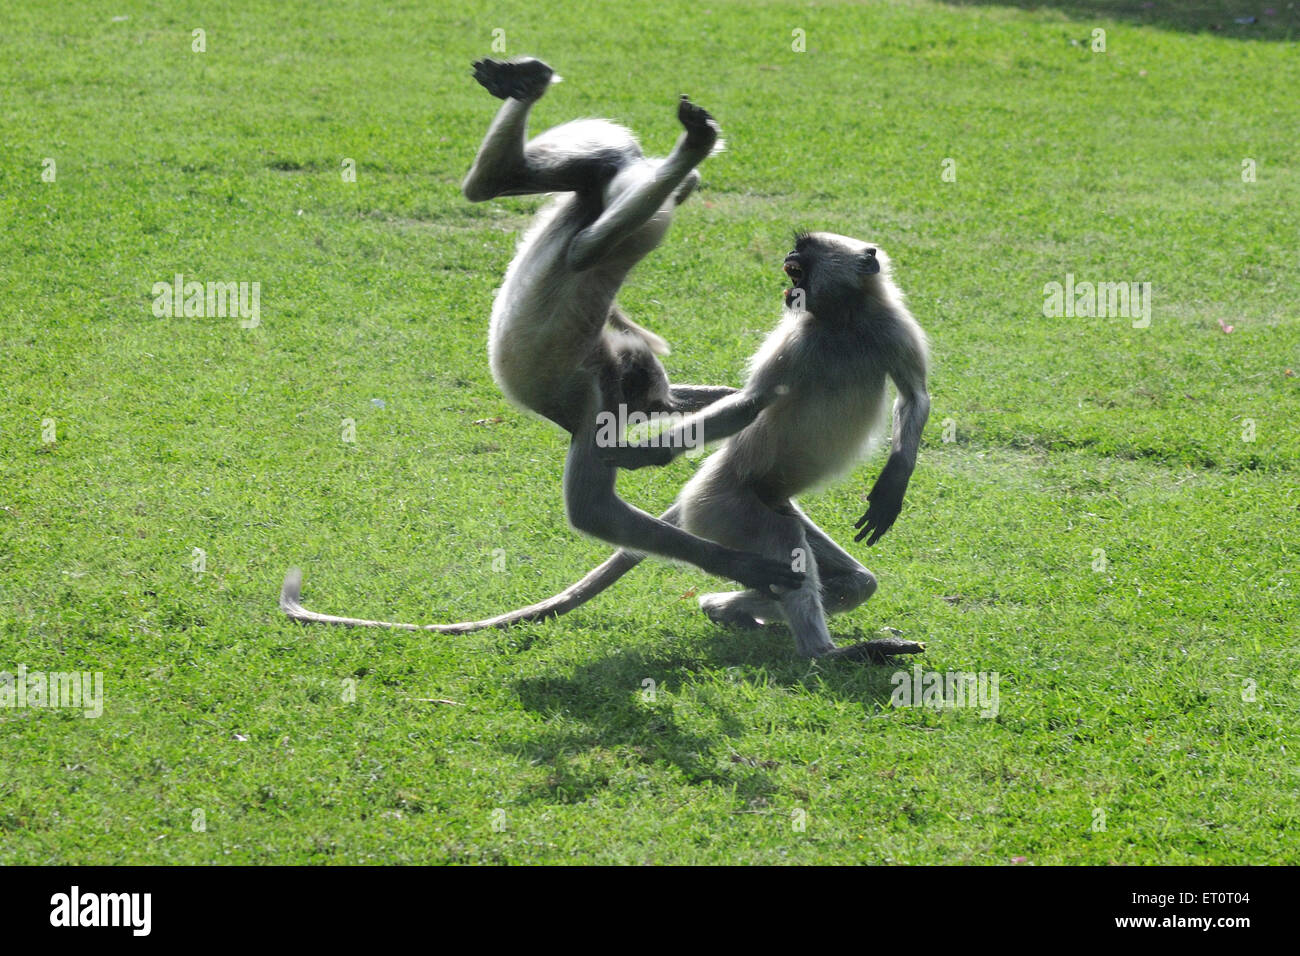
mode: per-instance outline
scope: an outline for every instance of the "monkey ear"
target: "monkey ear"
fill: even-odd
[[[867,276],[878,274],[880,271],[880,264],[877,258],[875,249],[869,249],[859,257],[859,268],[862,275]]]

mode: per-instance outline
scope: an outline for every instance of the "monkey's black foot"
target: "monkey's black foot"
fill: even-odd
[[[686,94],[682,94],[678,105],[678,118],[686,131],[687,147],[693,150],[706,151],[712,150],[718,139],[720,128],[718,124],[707,110],[692,103]]]
[[[526,58],[510,61],[503,61],[486,58],[473,62],[474,79],[494,96],[501,99],[512,98],[526,102],[534,101],[540,98],[552,81],[554,70],[542,61],[534,58]]]
[[[711,622],[719,626],[747,630],[756,630],[764,627],[766,623],[745,612],[718,607],[713,607],[701,604],[702,609]]]
[[[818,656],[819,660],[827,661],[836,660],[848,660],[858,662],[883,663],[893,656],[923,653],[925,649],[925,644],[892,637],[866,641],[836,648]]]
[[[795,590],[802,586],[804,579],[804,573],[793,570],[789,562],[770,559],[745,552],[735,552],[732,556],[732,566],[728,573],[747,588],[756,590],[765,595],[770,594],[775,598],[779,598],[783,590]]]

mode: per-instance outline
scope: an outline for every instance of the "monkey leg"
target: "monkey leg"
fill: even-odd
[[[845,612],[859,606],[871,597],[877,588],[877,580],[871,572],[831,539],[800,510],[795,508],[804,525],[804,531],[817,563],[824,611],[828,615]],[[753,590],[704,594],[699,599],[700,608],[716,624],[743,628],[757,628],[773,622],[780,614],[779,604],[771,596]]]
[[[873,595],[878,585],[874,575],[831,539],[792,503],[802,521],[805,533],[817,561],[824,609],[826,614],[839,613],[859,606]],[[894,656],[925,652],[925,644],[897,637],[868,640],[835,648],[824,655],[822,660],[844,660],[878,663],[886,662]]]
[[[836,646],[832,640],[826,622],[826,616],[821,597],[821,585],[816,557],[808,540],[803,524],[798,518],[778,515],[779,523],[774,522],[769,534],[773,551],[781,550],[789,556],[802,548],[807,556],[804,583],[797,589],[784,593],[779,599],[780,609],[794,635],[797,653],[803,657],[817,657],[835,650]]]
[[[575,529],[624,548],[687,562],[717,576],[733,579],[758,590],[800,587],[805,577],[792,569],[788,556],[767,557],[744,550],[730,548],[696,536],[665,520],[656,518],[624,502],[615,493],[616,469],[603,463],[597,455],[593,413],[590,425],[579,430],[573,437],[566,462],[563,483],[567,516]]]
[[[473,63],[475,80],[495,97],[503,100],[512,99],[531,104],[541,97],[555,78],[553,69],[539,59],[527,57],[509,61],[502,61],[489,58],[483,58]]]
[[[817,557],[806,533],[803,515],[791,506],[776,509],[767,505],[750,487],[733,487],[724,473],[712,472],[697,475],[683,493],[683,526],[696,534],[733,546],[741,544],[773,559],[804,567],[803,584],[763,603],[761,591],[708,595],[700,601],[703,609],[714,620],[744,626],[781,614],[792,631],[799,656],[815,657],[836,649],[827,628],[822,603]]]
[[[869,570],[835,542],[797,507],[791,504],[803,523],[804,531],[817,562],[824,609],[827,614],[841,613],[857,607],[869,599],[878,587],[877,579]]]
[[[685,129],[669,156],[660,163],[648,161],[622,166],[610,186],[614,193],[605,209],[596,221],[575,235],[568,250],[568,264],[575,271],[582,271],[596,265],[625,239],[648,222],[672,196],[684,197],[679,191],[697,165],[707,157],[717,141],[718,127],[710,114],[683,96],[679,104],[678,117]]]
[[[572,148],[573,137],[565,136],[563,125],[527,142],[527,120],[533,104],[541,97],[555,77],[550,67],[536,59],[508,62],[486,59],[475,62],[475,79],[491,93],[504,100],[489,129],[461,189],[471,202],[480,202],[500,196],[579,191],[596,187],[622,164],[640,157],[631,135],[614,124],[591,121],[584,125],[589,141],[593,132],[598,133],[595,144],[580,152]]]
[[[757,629],[782,619],[779,604],[774,598],[753,590],[709,593],[700,596],[699,605],[709,619],[716,624],[747,629]]]
[[[476,80],[497,97],[504,99],[479,149],[474,162],[462,185],[462,193],[472,202],[481,202],[498,196],[524,192],[533,179],[525,152],[528,116],[533,103],[541,96],[552,77],[547,75],[543,84],[525,83],[521,65],[486,59],[474,63]]]

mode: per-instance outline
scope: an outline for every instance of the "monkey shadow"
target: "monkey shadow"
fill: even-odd
[[[1189,3],[1182,0],[942,0],[948,5],[957,7],[988,6],[1013,7],[1029,11],[1048,9],[1059,11],[1072,20],[1093,23],[1101,18],[1185,32],[1208,32],[1233,39],[1279,41],[1290,40],[1300,29],[1300,11],[1282,2],[1243,0],[1199,0]],[[1252,18],[1254,22],[1238,23],[1238,19]],[[1275,11],[1271,16],[1264,13],[1269,9]]]
[[[753,707],[728,703],[737,696],[724,691],[730,684],[796,688],[857,703],[870,710],[888,702],[894,688],[890,676],[907,665],[902,658],[886,659],[883,663],[811,662],[794,657],[791,637],[782,626],[756,631],[718,630],[684,648],[673,631],[664,630],[662,650],[624,649],[560,673],[518,679],[512,686],[525,708],[546,718],[546,724],[531,739],[502,742],[503,750],[549,769],[546,781],[523,794],[527,801],[583,803],[609,787],[624,789],[637,777],[636,767],[671,765],[691,784],[731,788],[742,808],[762,806],[778,786],[773,773],[779,765],[749,743],[738,742],[753,731]],[[685,683],[693,690],[690,707],[680,707],[677,694]]]

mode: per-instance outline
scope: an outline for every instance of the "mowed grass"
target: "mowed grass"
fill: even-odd
[[[586,862],[1281,863],[1300,860],[1300,583],[1300,340],[1295,273],[1300,207],[1293,10],[1252,28],[1118,2],[1023,8],[932,3],[794,3],[480,4],[346,3],[295,10],[273,2],[180,5],[125,1],[0,12],[0,386],[0,670],[103,672],[106,710],[95,720],[62,709],[0,709],[0,863]],[[719,584],[691,568],[648,561],[601,599],[559,620],[505,632],[449,637],[291,626],[275,606],[284,570],[302,564],[310,607],[394,619],[454,621],[530,603],[568,584],[608,552],[566,528],[559,492],[565,437],[506,403],[487,372],[485,333],[492,295],[538,198],[468,205],[456,188],[497,105],[467,74],[501,29],[508,54],[540,54],[566,77],[535,109],[535,129],[587,114],[625,121],[660,155],[675,140],[674,97],[684,90],[718,116],[731,149],[704,164],[704,187],[620,296],[630,313],[678,346],[667,362],[674,380],[739,384],[746,359],[779,316],[780,262],[796,225],[878,241],[933,342],[933,414],[903,517],[875,549],[849,544],[882,581],[872,602],[832,624],[843,640],[893,627],[929,645],[923,658],[875,667],[798,662],[786,633],[727,633],[708,624],[691,595]],[[185,278],[261,283],[259,327],[224,318],[155,318],[152,285]],[[999,711],[891,707],[893,673],[922,668],[998,675]],[[1044,284],[1075,280],[1152,283],[1152,319],[1044,317]],[[880,459],[803,504],[832,535],[848,543]],[[623,477],[623,494],[648,510],[667,505],[693,465]]]

